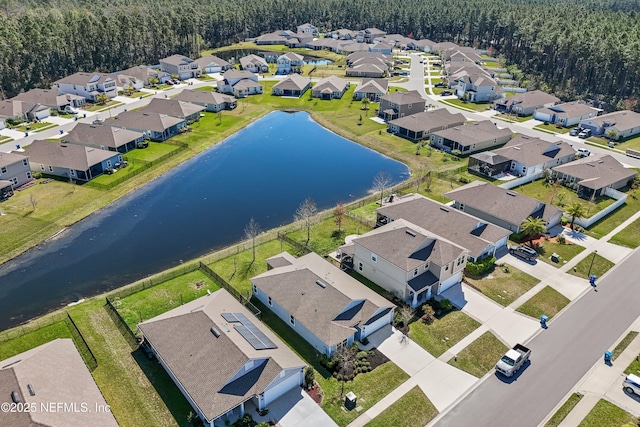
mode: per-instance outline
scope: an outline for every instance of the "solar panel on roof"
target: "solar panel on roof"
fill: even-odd
[[[270,349],[274,349],[278,347],[259,329],[244,316],[244,320],[241,325],[234,325],[234,328],[257,350]]]
[[[233,323],[240,322],[240,321],[237,317],[237,313],[222,313],[223,318],[228,322]]]
[[[90,78],[89,83],[93,83],[99,80],[100,78],[100,76],[98,75],[93,75],[91,79]]]

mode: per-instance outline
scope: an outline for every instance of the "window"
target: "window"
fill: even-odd
[[[24,166],[28,166],[28,161],[27,159],[23,159],[22,162]]]
[[[445,271],[448,271],[449,269],[449,265],[448,263],[445,267]]]
[[[527,168],[525,166],[524,168],[523,166],[522,171],[523,174],[526,173]]]
[[[359,271],[363,271],[363,264],[364,263],[360,262],[358,264],[358,269]]]
[[[122,155],[119,155],[118,157],[118,161],[121,162],[123,162],[123,158]]]
[[[375,263],[377,262],[377,255],[375,253],[371,253],[371,261]]]
[[[43,171],[45,171],[45,167],[42,163],[40,166],[40,169]]]
[[[18,179],[15,177],[14,176],[11,180],[11,183],[12,181],[14,185],[17,185],[18,183]]]
[[[74,169],[70,169],[70,176],[73,177],[76,175],[76,174]]]
[[[111,160],[107,160],[106,163],[107,167],[110,168],[111,168]]]
[[[53,168],[50,164],[48,167],[49,172],[53,172]]]
[[[253,293],[257,293],[257,287],[254,283],[253,286]]]
[[[461,211],[465,211],[464,210],[465,205],[461,203],[460,203],[459,208]]]
[[[7,169],[6,167],[2,167],[1,169],[0,167],[0,173],[7,173]]]
[[[272,299],[269,295],[268,300],[268,305],[271,306],[272,306]]]
[[[290,315],[290,323],[293,325],[295,325],[295,317],[292,315]]]
[[[32,179],[32,175],[31,172],[27,172],[26,175],[27,179]]]

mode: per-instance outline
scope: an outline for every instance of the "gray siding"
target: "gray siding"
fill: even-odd
[[[3,168],[6,168],[6,172],[2,172],[2,168],[0,168],[0,180],[5,180],[15,182],[12,184],[12,188],[16,188],[32,180],[31,171],[29,161],[27,157],[24,157],[24,159],[14,163],[4,166]],[[23,163],[26,162],[26,165]]]

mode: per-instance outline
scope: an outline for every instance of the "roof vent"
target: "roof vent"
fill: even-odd
[[[35,392],[31,384],[27,384],[27,388],[29,393],[31,396],[35,396]]]
[[[210,328],[212,329],[210,329],[212,333],[216,338],[220,337],[221,333],[220,332],[217,328],[213,327]]]
[[[449,212],[449,211],[448,209],[444,207],[440,207],[440,211],[441,210],[445,212]]]
[[[317,279],[316,284],[322,288],[326,288],[327,285],[321,281]]]
[[[508,191],[508,192],[505,193],[508,195],[514,197],[518,196],[517,195],[516,193]]]
[[[20,396],[19,395],[16,391],[12,391],[11,394],[11,396],[13,403],[17,403],[16,404],[21,402]]]
[[[407,232],[405,233],[413,237],[416,237],[416,233],[410,230],[404,230]]]

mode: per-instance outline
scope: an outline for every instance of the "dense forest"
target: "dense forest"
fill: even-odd
[[[112,71],[143,63],[157,63],[158,59],[176,52],[197,57],[201,50],[234,42],[277,29],[292,29],[305,22],[310,22],[322,29],[378,27],[388,32],[491,49],[522,70],[528,86],[552,91],[565,100],[587,98],[604,101],[613,106],[638,108],[634,100],[640,96],[640,2],[636,0],[263,0],[183,0],[179,2],[160,0],[0,0],[0,97],[9,97],[29,88],[48,86],[51,82],[76,71]]]

